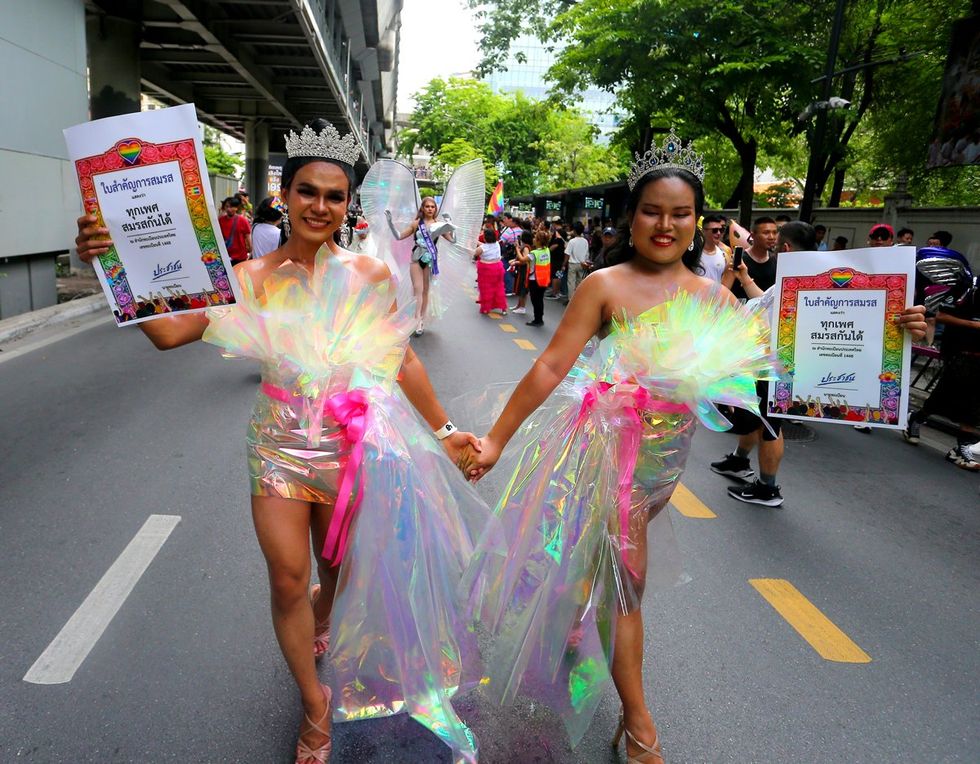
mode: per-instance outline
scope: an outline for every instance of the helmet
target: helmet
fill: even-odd
[[[942,247],[923,247],[916,254],[916,292],[917,302],[922,302],[931,313],[941,309],[952,309],[962,304],[966,298],[972,294],[974,289],[974,278],[968,262],[962,254],[957,251]]]

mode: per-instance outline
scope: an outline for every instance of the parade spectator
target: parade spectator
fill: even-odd
[[[280,246],[280,226],[283,215],[281,211],[275,207],[275,199],[270,196],[261,201],[255,213],[254,224],[252,231],[252,258],[258,258],[268,254]]]
[[[223,201],[222,206],[223,215],[219,219],[219,223],[226,248],[233,265],[249,259],[252,248],[251,226],[247,218],[240,214],[240,200],[236,197],[228,197]]]
[[[840,251],[848,249],[848,239],[843,236],[837,236],[834,240],[832,251]]]
[[[600,241],[600,247],[597,253],[591,259],[593,271],[608,265],[607,258],[610,251],[616,242],[617,238],[617,233],[615,227],[608,227],[603,229],[599,237]]]
[[[879,223],[872,226],[868,233],[867,246],[872,247],[889,247],[894,245],[894,230],[890,225],[883,223]]]
[[[825,226],[821,224],[816,224],[814,228],[816,251],[828,251],[828,245],[826,239],[827,230]]]
[[[944,327],[941,343],[941,355],[943,362],[938,383],[922,407],[910,415],[904,437],[912,445],[918,445],[921,425],[932,415],[940,415],[958,424],[957,446],[947,452],[946,459],[961,468],[972,471],[980,471],[980,463],[971,447],[980,436],[980,334],[980,292],[975,288],[958,307],[937,311],[935,321]]]
[[[247,217],[250,221],[253,221],[253,206],[250,201],[249,194],[244,188],[240,188],[235,195],[240,201],[239,210],[240,208],[240,213]]]
[[[758,382],[755,389],[760,400],[761,418],[742,409],[733,409],[730,417],[733,424],[731,432],[740,436],[736,450],[719,461],[711,464],[711,469],[716,473],[746,481],[745,485],[728,487],[728,494],[739,501],[773,507],[780,506],[784,500],[775,479],[785,450],[780,418],[769,418],[766,412],[769,382]],[[813,226],[800,221],[789,221],[779,229],[776,246],[777,252],[814,251],[816,243]],[[775,283],[762,286],[750,274],[750,259],[744,259],[736,273],[743,290],[751,297],[758,297]],[[758,445],[759,477],[755,480],[749,456]]]
[[[514,284],[515,278],[515,271],[514,267],[516,254],[516,248],[522,231],[516,218],[510,213],[503,213],[502,218],[502,226],[499,232],[498,240],[501,250],[501,256],[505,271],[505,289],[507,296],[513,296],[515,292]]]
[[[566,245],[563,269],[566,273],[568,294],[569,301],[574,295],[575,290],[588,273],[590,267],[588,242],[584,237],[584,226],[581,221],[575,221],[572,226],[573,235]]]
[[[483,242],[476,248],[474,259],[477,263],[477,279],[479,295],[480,313],[485,314],[496,312],[502,315],[506,315],[507,309],[504,282],[504,266],[502,261],[500,245],[496,233],[491,227],[483,230]]]
[[[932,247],[938,247],[949,248],[953,238],[950,232],[943,230],[939,230],[932,234],[928,239],[926,245]]]
[[[914,230],[903,226],[896,234],[897,244],[902,245],[914,245]]]
[[[782,226],[789,222],[793,219],[788,215],[784,214],[780,214],[775,217],[775,222],[778,229],[782,228]]]
[[[701,267],[705,276],[718,283],[722,283],[722,277],[729,265],[731,252],[722,242],[726,221],[723,216],[714,214],[704,216],[702,226],[705,242],[701,258]]]
[[[774,251],[777,244],[778,230],[776,222],[773,218],[764,216],[755,220],[752,232],[752,243],[749,249],[745,250],[743,258],[749,276],[763,290],[767,289],[775,283],[776,275],[776,258]],[[731,289],[736,298],[743,299],[747,297],[745,290],[740,280],[736,281],[736,275],[730,268],[723,278],[722,284]]]
[[[545,293],[551,279],[551,246],[552,234],[546,229],[541,229],[535,234],[533,239],[534,247],[530,252],[528,265],[529,273],[529,290],[533,311],[533,319],[526,324],[530,326],[543,326],[543,309]]]
[[[531,262],[530,254],[533,244],[534,234],[529,230],[522,230],[516,249],[516,256],[512,266],[514,270],[514,290],[518,299],[516,304],[512,309],[513,313],[522,315],[526,313],[526,299],[529,288],[528,284],[529,266]]]
[[[545,295],[546,299],[556,300],[561,299],[562,283],[566,274],[562,270],[565,257],[566,240],[563,226],[559,217],[555,216],[551,222],[549,247],[551,260],[551,292]]]

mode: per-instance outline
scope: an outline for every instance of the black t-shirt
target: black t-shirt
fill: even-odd
[[[948,324],[943,326],[941,349],[944,356],[948,356],[963,353],[975,354],[980,353],[980,329],[976,329]],[[980,292],[974,290],[963,302],[960,306],[947,310],[940,309],[939,312],[948,314],[958,318],[969,320],[980,320]]]
[[[776,278],[776,267],[777,259],[775,255],[770,255],[766,262],[760,263],[755,260],[746,252],[743,256],[743,261],[746,265],[749,275],[758,287],[764,291],[775,285]],[[740,282],[736,280],[732,287],[732,292],[738,299],[746,299],[747,296]]]

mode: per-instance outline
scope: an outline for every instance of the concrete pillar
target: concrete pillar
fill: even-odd
[[[138,21],[100,14],[87,14],[86,23],[91,118],[96,119],[140,111],[140,51],[141,28]]]
[[[247,120],[246,125],[246,141],[245,187],[249,194],[253,206],[257,206],[263,198],[269,195],[268,182],[269,148],[269,136],[268,123],[261,121]]]

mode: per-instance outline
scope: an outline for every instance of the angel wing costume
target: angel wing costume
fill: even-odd
[[[411,168],[395,160],[381,159],[370,168],[360,187],[360,199],[363,212],[371,227],[376,256],[382,259],[396,276],[398,304],[406,304],[414,299],[410,274],[410,263],[417,262],[431,268],[432,278],[429,291],[428,318],[437,318],[445,311],[447,297],[439,280],[439,258],[449,256],[468,263],[477,246],[483,215],[485,196],[485,175],[482,160],[478,159],[465,163],[455,170],[447,183],[435,221],[432,225],[421,224],[418,232],[412,237],[398,238],[398,233],[406,230],[419,216],[421,198],[414,172]]]

